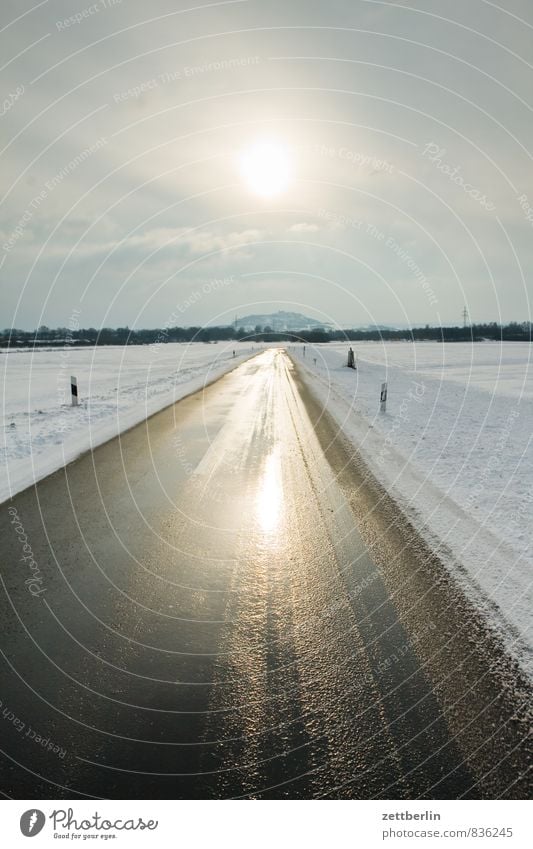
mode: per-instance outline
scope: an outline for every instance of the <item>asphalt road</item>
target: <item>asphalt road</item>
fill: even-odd
[[[162,412],[0,506],[2,605],[0,714],[2,794],[17,798],[209,798],[232,797],[271,798],[519,798],[528,795],[528,690],[517,669],[433,553],[429,551],[307,391],[285,352],[266,350],[202,392]]]

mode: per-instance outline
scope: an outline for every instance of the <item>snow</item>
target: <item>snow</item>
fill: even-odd
[[[403,343],[351,343],[359,362],[356,372],[346,367],[348,344],[307,346],[305,359],[300,345],[289,351],[302,367],[308,383],[365,459],[374,474],[394,496],[421,534],[439,553],[456,578],[497,629],[524,667],[533,671],[530,623],[533,598],[531,586],[533,503],[533,454],[531,442],[533,417],[533,393],[531,349],[527,343],[484,343],[471,344]],[[387,412],[380,412],[379,397],[382,380],[388,383]]]
[[[3,386],[2,425],[3,437],[1,448],[4,472],[0,481],[0,503],[74,459],[85,451],[102,443],[184,396],[200,389],[252,355],[250,344],[220,342],[216,344],[193,343],[119,347],[111,346],[84,348],[69,347],[54,349],[17,350],[0,353]],[[71,406],[70,375],[77,376],[80,405],[76,408]]]
[[[486,614],[526,669],[532,669],[529,627],[533,602],[530,577],[533,560],[530,541],[533,510],[533,454],[531,446],[533,391],[530,345],[519,343],[436,344],[432,343],[353,343],[358,363],[357,372],[345,367],[348,344],[308,346],[305,359],[300,345],[291,346],[290,354],[302,365],[310,385],[379,478],[478,605]],[[164,344],[149,346],[44,349],[0,353],[3,371],[2,450],[5,472],[0,483],[0,502],[153,413],[214,380],[251,355],[250,343],[210,344]],[[70,407],[70,374],[78,377],[80,407]],[[387,412],[379,412],[379,391],[382,380],[389,382]]]

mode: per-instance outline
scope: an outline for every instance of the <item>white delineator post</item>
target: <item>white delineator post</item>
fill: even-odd
[[[71,379],[71,402],[72,406],[78,406],[78,394],[77,379],[75,376],[71,376],[70,381]]]
[[[387,382],[383,382],[381,385],[380,402],[380,412],[386,412],[387,393],[388,389]]]

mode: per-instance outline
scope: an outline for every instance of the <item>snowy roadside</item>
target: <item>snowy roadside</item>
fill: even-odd
[[[533,607],[531,531],[533,508],[533,449],[532,444],[533,400],[531,349],[522,343],[462,345],[388,343],[352,344],[359,365],[356,371],[346,367],[348,344],[308,346],[304,357],[301,345],[288,350],[312,391],[361,453],[371,469],[404,510],[424,539],[439,553],[451,572],[504,638],[507,646],[531,675],[533,671],[531,627],[531,611]],[[381,382],[388,381],[387,412],[380,412],[379,398]]]
[[[250,344],[228,343],[162,344],[158,346],[143,346],[80,348],[72,347],[50,350],[0,352],[3,385],[2,426],[3,438],[1,446],[3,472],[0,482],[0,503],[73,460],[82,453],[103,443],[174,402],[214,381],[253,355]],[[79,407],[72,407],[70,399],[70,374],[78,378],[80,401]]]

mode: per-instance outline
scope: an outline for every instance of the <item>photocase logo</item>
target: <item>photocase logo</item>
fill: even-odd
[[[23,835],[27,837],[33,837],[40,833],[45,824],[46,819],[44,813],[37,809],[31,809],[22,814],[20,821],[20,828]]]

